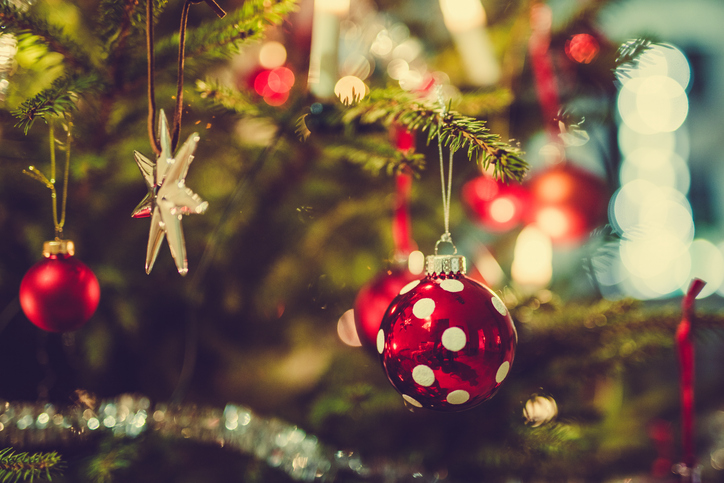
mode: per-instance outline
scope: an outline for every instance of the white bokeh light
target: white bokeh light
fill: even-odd
[[[687,282],[694,278],[699,278],[707,283],[697,297],[698,299],[707,297],[715,293],[724,281],[724,257],[720,249],[708,240],[698,239],[693,241],[689,249],[691,261],[691,267]]]
[[[688,167],[684,160],[672,150],[645,147],[634,150],[624,159],[620,169],[620,181],[622,185],[639,179],[648,181],[657,186],[673,188],[684,194],[688,192],[690,184],[690,175]]]

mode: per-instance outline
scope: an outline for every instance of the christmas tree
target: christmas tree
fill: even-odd
[[[720,46],[716,21],[724,12],[715,0],[691,2],[537,2],[305,0],[187,1],[0,0],[0,217],[4,231],[0,273],[0,479],[71,481],[402,481],[717,480],[724,465],[724,425],[718,368],[724,287],[717,135],[706,134],[717,114]],[[433,256],[424,275],[419,250]]]

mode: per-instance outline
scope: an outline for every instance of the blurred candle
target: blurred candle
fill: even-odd
[[[500,79],[501,69],[494,55],[492,43],[485,28],[486,22],[486,15],[480,0],[439,0],[445,24],[451,35],[463,62],[469,82],[478,86],[490,85],[494,84]]]
[[[313,24],[310,57],[308,83],[310,92],[320,98],[333,97],[334,89],[338,75],[338,50],[340,27],[340,19],[349,13],[350,0],[314,0],[314,7]]]

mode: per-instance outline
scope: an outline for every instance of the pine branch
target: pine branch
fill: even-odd
[[[15,33],[29,32],[47,45],[49,49],[62,55],[68,65],[77,70],[90,71],[92,64],[90,58],[82,48],[67,36],[64,33],[62,28],[49,24],[45,21],[37,18],[30,13],[24,12],[18,9],[8,0],[0,0],[0,24],[10,32]]]
[[[551,354],[551,363],[556,364],[555,373],[564,378],[573,374],[580,376],[587,371],[597,374],[618,370],[628,365],[645,362],[658,353],[672,348],[674,344],[674,335],[681,318],[681,309],[675,305],[664,308],[648,308],[632,300],[614,301],[603,300],[586,306],[567,304],[564,308],[540,308],[523,326],[526,340],[535,340],[535,344],[557,348]],[[697,333],[724,333],[724,312],[698,314],[694,323]],[[519,309],[513,309],[514,315],[522,314]]]
[[[60,456],[56,452],[31,454],[25,453],[14,453],[12,448],[0,449],[0,482],[5,483],[13,483],[21,481],[32,481],[37,478],[43,478],[52,479],[51,473],[55,473],[62,469],[63,463]]]
[[[25,101],[20,107],[12,112],[13,116],[19,119],[15,126],[23,129],[26,134],[38,117],[46,121],[48,115],[63,115],[77,109],[77,102],[81,95],[99,88],[100,82],[95,74],[77,77],[66,76],[56,80],[50,88],[41,92],[34,97]]]
[[[410,93],[397,89],[372,90],[369,96],[347,109],[342,118],[343,123],[349,125],[354,123],[367,124],[382,124],[386,126],[400,124],[411,130],[427,132],[427,143],[436,142],[439,128],[443,146],[446,146],[454,151],[465,150],[469,159],[480,160],[485,170],[492,164],[494,177],[503,181],[513,180],[522,181],[528,169],[528,165],[522,157],[520,149],[502,141],[498,135],[490,132],[484,121],[465,116],[455,111],[449,111],[443,115],[442,110],[431,102],[417,97]]]
[[[630,77],[630,72],[638,67],[641,56],[650,49],[654,45],[653,41],[647,38],[640,38],[625,42],[619,47],[615,61],[615,66],[613,70],[618,80]]]
[[[247,0],[240,8],[228,14],[222,19],[215,19],[187,31],[186,46],[186,59],[224,57],[236,52],[244,45],[262,39],[266,27],[281,24],[287,15],[297,10],[298,0]],[[158,66],[176,57],[178,46],[178,33],[158,41],[156,51]]]
[[[120,43],[124,37],[128,36],[144,38],[142,34],[145,30],[145,0],[125,0],[121,1],[115,0],[100,0],[98,8],[98,35],[103,43]],[[154,0],[154,23],[157,22],[158,18],[167,5],[167,0]]]
[[[196,86],[201,98],[207,99],[216,105],[221,106],[238,114],[252,117],[261,116],[260,106],[262,104],[251,99],[244,93],[238,90],[223,86],[213,81],[204,81],[198,80]]]
[[[346,160],[357,165],[377,176],[384,169],[388,176],[408,170],[418,172],[424,169],[425,159],[424,154],[411,152],[403,153],[396,149],[388,142],[362,137],[352,139],[344,138],[337,143],[333,142],[326,143],[324,152],[333,159]]]

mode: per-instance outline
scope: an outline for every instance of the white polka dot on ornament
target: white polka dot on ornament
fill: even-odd
[[[440,287],[444,289],[445,291],[453,293],[460,292],[464,289],[463,283],[458,280],[452,279],[447,279],[440,282]]]
[[[406,285],[400,290],[399,295],[402,295],[407,293],[419,285],[420,281],[421,280],[414,280]]]
[[[443,346],[448,350],[456,352],[461,350],[465,347],[467,340],[466,334],[461,328],[457,327],[450,327],[443,332],[441,340]]]
[[[457,405],[462,404],[468,401],[470,397],[469,393],[464,390],[454,390],[447,395],[447,402],[451,404]]]
[[[416,302],[413,307],[413,312],[414,316],[421,319],[425,319],[432,315],[435,309],[435,302],[430,298],[425,298]]]
[[[502,300],[500,300],[497,296],[493,296],[491,300],[493,305],[500,314],[504,316],[507,314],[507,309],[505,305]]]
[[[507,376],[510,368],[510,364],[508,361],[504,361],[499,368],[496,374],[496,378],[495,378],[497,383],[501,383]]]
[[[418,365],[413,369],[412,374],[413,380],[418,384],[422,386],[428,387],[432,385],[435,381],[435,376],[433,370],[429,366],[425,365]]]

